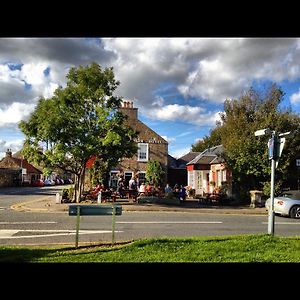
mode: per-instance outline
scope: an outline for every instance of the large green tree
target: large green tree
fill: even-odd
[[[224,156],[228,168],[232,170],[235,183],[236,192],[242,197],[249,198],[249,189],[263,189],[266,195],[269,194],[270,182],[270,173],[271,171],[267,143],[270,136],[265,136],[257,137],[253,134],[256,130],[268,128],[279,133],[291,131],[293,135],[287,138],[285,146],[276,171],[276,190],[278,191],[288,181],[293,177],[294,162],[300,149],[300,140],[298,136],[300,120],[299,116],[295,114],[288,108],[282,108],[282,103],[284,95],[283,91],[276,85],[272,84],[265,90],[261,92],[256,91],[252,88],[248,91],[242,94],[239,99],[226,100],[224,103],[224,111],[221,115],[221,125],[218,131],[221,137],[221,142],[225,149]]]
[[[96,62],[89,65],[70,68],[67,77],[67,84],[65,88],[60,87],[54,91],[54,96],[48,99],[40,98],[36,107],[29,120],[20,122],[19,126],[25,135],[24,154],[30,161],[41,163],[46,167],[58,167],[75,175],[75,193],[74,198],[78,203],[83,189],[86,163],[94,155],[108,169],[117,164],[118,160],[123,157],[131,157],[137,150],[134,140],[136,134],[132,128],[124,125],[125,116],[118,111],[122,101],[121,97],[114,96],[114,92],[120,83],[115,78],[112,67],[103,69]]]

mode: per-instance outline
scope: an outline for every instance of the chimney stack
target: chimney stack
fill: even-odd
[[[128,116],[128,119],[136,119],[138,118],[137,111],[139,109],[135,108],[134,109],[133,101],[123,101],[121,107],[120,106],[119,111]]]
[[[11,149],[7,149],[6,153],[6,157],[12,157],[12,153]]]

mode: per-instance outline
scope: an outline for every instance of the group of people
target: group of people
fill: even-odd
[[[165,192],[166,194],[173,193],[174,196],[180,199],[182,202],[186,200],[186,196],[187,196],[186,192],[186,188],[182,185],[175,184],[173,188],[172,189],[168,183],[167,183],[165,187]]]
[[[182,203],[186,200],[187,193],[186,188],[182,185],[175,184],[172,189],[168,182],[165,187],[166,188],[161,188],[161,186],[157,186],[141,181],[140,185],[137,178],[133,177],[132,176],[127,185],[124,176],[120,175],[117,182],[117,187],[116,191],[120,198],[128,198],[126,197],[135,198],[138,196],[156,196],[161,197],[165,195],[169,195],[173,197],[179,198]],[[103,184],[97,184],[95,188],[90,192],[91,196],[97,197],[97,196],[100,191],[104,192],[106,190]]]

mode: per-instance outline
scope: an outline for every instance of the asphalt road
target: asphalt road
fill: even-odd
[[[213,213],[206,213],[200,210],[190,210],[189,212],[183,211],[123,211],[122,215],[116,216],[114,238],[114,242],[131,240],[140,238],[163,237],[185,237],[208,236],[261,233],[267,233],[268,220],[267,215],[239,214],[220,214],[217,210]],[[76,217],[68,215],[68,212],[54,212],[50,213],[36,212],[24,212],[11,209],[11,205],[21,202],[32,201],[43,198],[54,197],[55,193],[62,187],[52,187],[48,188],[29,188],[0,190],[0,245],[38,245],[75,244],[76,228]],[[113,237],[112,232],[112,216],[80,216],[79,243],[111,242]],[[275,216],[275,235],[288,236],[300,235],[300,221]]]

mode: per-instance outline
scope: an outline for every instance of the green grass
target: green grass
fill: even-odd
[[[257,262],[300,262],[300,237],[280,237],[264,234],[260,235],[247,235],[215,237],[175,238],[144,239],[126,243],[117,243],[113,245],[108,244],[87,246],[81,246],[77,248],[71,247],[32,247],[4,246],[0,247],[0,262],[41,262],[45,263],[50,262],[62,263],[77,262],[110,262],[127,263],[136,262],[140,263],[163,262],[179,263],[184,262],[219,263],[236,262],[240,263]]]

